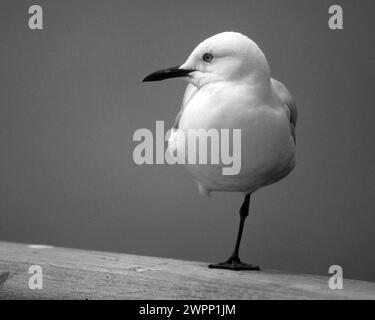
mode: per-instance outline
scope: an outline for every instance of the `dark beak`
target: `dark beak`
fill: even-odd
[[[143,82],[158,81],[167,79],[171,78],[184,77],[189,75],[189,74],[195,70],[192,70],[180,69],[179,66],[175,66],[177,67],[173,67],[157,71],[147,76],[143,79]]]

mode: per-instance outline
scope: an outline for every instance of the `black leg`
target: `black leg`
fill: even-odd
[[[247,194],[242,205],[240,209],[240,222],[234,250],[231,256],[227,261],[216,264],[211,264],[208,266],[209,268],[228,269],[237,271],[240,270],[260,270],[259,266],[257,266],[250,264],[244,263],[240,260],[239,255],[239,249],[245,221],[249,213],[249,209],[250,199],[251,194]]]

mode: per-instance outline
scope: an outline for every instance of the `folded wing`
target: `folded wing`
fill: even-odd
[[[278,96],[279,97],[286,112],[290,121],[291,131],[291,133],[295,143],[296,143],[296,136],[295,129],[296,131],[297,113],[297,107],[295,102],[293,98],[288,90],[283,83],[280,82],[274,79],[271,79],[271,81],[272,87],[274,91]]]

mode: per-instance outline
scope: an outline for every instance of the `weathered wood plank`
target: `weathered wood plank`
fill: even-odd
[[[33,247],[23,244],[0,242],[0,299],[375,299],[375,283],[344,279],[344,290],[331,290],[328,286],[328,277],[296,274],[289,274],[273,271],[250,272],[246,271],[233,272],[224,270],[208,269],[206,263],[124,254],[49,247]],[[29,277],[28,270],[31,265],[40,265],[43,269],[43,290],[31,290],[28,286]]]

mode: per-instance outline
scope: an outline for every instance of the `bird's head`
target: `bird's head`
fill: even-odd
[[[197,87],[201,87],[209,83],[224,81],[234,81],[246,79],[250,81],[257,81],[261,78],[270,78],[270,73],[267,61],[263,53],[259,48],[254,41],[240,33],[234,32],[224,32],[213,36],[203,41],[195,48],[186,61],[186,62],[179,66],[161,70],[153,73],[146,77],[143,81],[156,81],[178,77],[185,79]]]

